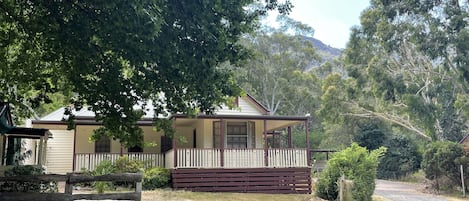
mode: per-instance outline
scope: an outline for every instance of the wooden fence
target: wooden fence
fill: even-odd
[[[0,192],[0,200],[5,201],[28,201],[32,200],[39,201],[58,201],[81,200],[132,200],[141,201],[142,180],[143,176],[141,173],[131,173],[113,174],[97,176],[93,176],[73,173],[69,173],[66,175],[58,175],[54,174],[42,175],[28,175],[5,177],[0,177],[0,182],[54,182],[65,181],[66,183],[64,193],[56,193],[14,192]],[[96,194],[73,194],[73,185],[80,183],[93,182],[96,181],[110,181],[135,182],[136,184],[135,192],[114,193]]]

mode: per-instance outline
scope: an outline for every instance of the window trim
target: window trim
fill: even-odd
[[[246,137],[246,148],[239,148],[242,149],[249,149],[256,148],[256,137],[255,122],[253,121],[225,121],[223,125],[224,125],[224,144],[225,148],[228,148],[228,137]],[[212,124],[212,139],[213,147],[216,148],[220,148],[219,146],[221,134],[220,136],[220,127],[221,121],[213,121]],[[228,127],[230,123],[235,124],[237,124],[244,123],[244,124],[246,128],[246,134],[239,134],[241,135],[236,134],[232,134],[228,135]],[[235,149],[237,148],[232,148]]]

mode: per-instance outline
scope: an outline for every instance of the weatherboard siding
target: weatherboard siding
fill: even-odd
[[[238,107],[233,108],[231,109],[227,106],[222,104],[222,108],[216,111],[217,116],[218,115],[265,115],[265,111],[262,111],[260,107],[256,106],[257,105],[250,100],[249,100],[245,97],[240,97],[242,98],[238,98]]]
[[[74,130],[50,130],[54,138],[48,139],[47,145],[47,149],[46,154],[47,154],[46,163],[47,172],[57,174],[64,174],[72,171],[73,159],[73,148]]]

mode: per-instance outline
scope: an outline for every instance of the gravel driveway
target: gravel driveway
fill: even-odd
[[[384,180],[377,180],[376,186],[374,194],[382,197],[388,200],[393,201],[447,201],[449,200],[441,196],[423,193],[419,191],[422,187],[417,184],[413,184],[401,182],[388,181]]]

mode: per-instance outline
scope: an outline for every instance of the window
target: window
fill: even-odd
[[[245,122],[227,122],[226,141],[227,148],[237,148],[235,149],[243,148],[247,148],[248,140],[247,123]]]
[[[225,136],[225,147],[234,149],[255,148],[255,129],[254,122],[226,122],[224,131],[226,135]],[[214,148],[220,148],[220,122],[213,122],[213,138]]]
[[[110,148],[111,142],[109,138],[110,137],[104,136],[103,135],[100,139],[95,141],[95,153],[110,153]]]

